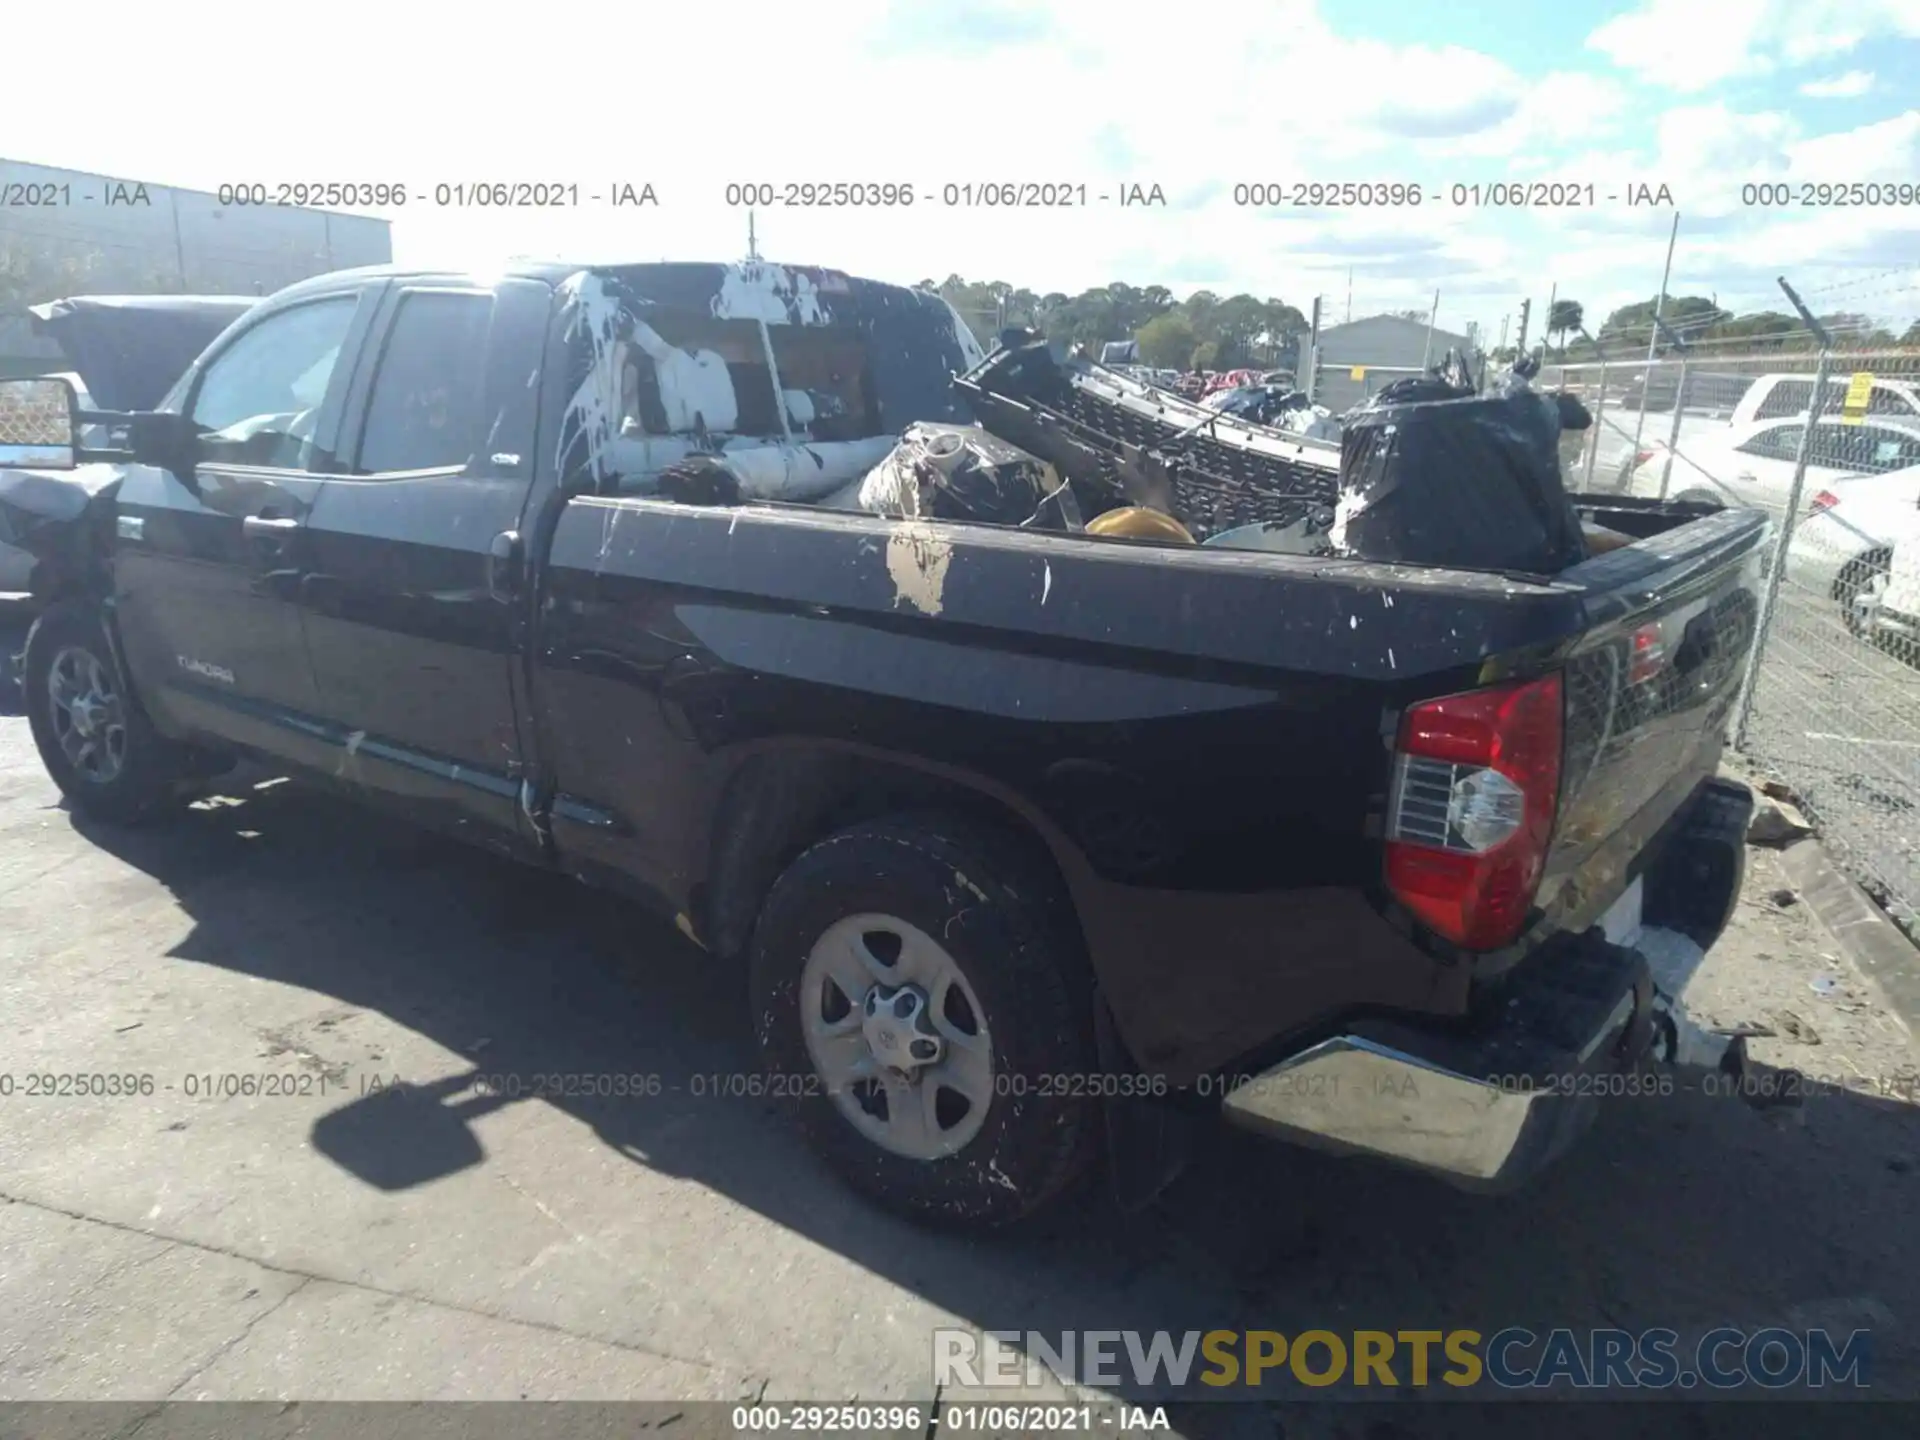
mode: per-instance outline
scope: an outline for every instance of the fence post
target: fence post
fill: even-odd
[[[1668,439],[1661,477],[1659,499],[1664,502],[1668,497],[1670,478],[1676,452],[1683,413],[1689,360],[1684,352],[1681,357],[1675,398],[1673,419]]]
[[[1667,500],[1672,466],[1677,449],[1679,431],[1683,416],[1687,377],[1691,347],[1662,320],[1656,319],[1656,327],[1666,335],[1679,356],[1680,366],[1673,406],[1673,415],[1660,482],[1659,499],[1663,502]],[[1649,385],[1652,378],[1649,370]]]
[[[1670,282],[1671,267],[1680,215],[1676,212],[1673,217],[1662,280],[1651,327],[1642,388],[1641,404],[1638,408],[1632,444],[1632,453],[1637,457],[1644,428],[1646,400],[1653,381],[1665,303]],[[1664,482],[1662,495],[1664,499]]]
[[[1588,452],[1586,468],[1582,487],[1588,494],[1592,492],[1593,473],[1601,440],[1606,400],[1607,359],[1602,355],[1599,372],[1599,395],[1592,413],[1591,432],[1593,440]]]
[[[1759,670],[1770,633],[1787,558],[1788,547],[1797,519],[1813,438],[1824,407],[1833,339],[1782,277],[1777,281],[1821,346],[1812,396],[1800,439],[1787,505],[1773,548],[1770,571],[1738,701],[1733,739],[1734,749],[1744,750]]]

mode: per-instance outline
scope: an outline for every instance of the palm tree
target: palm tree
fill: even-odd
[[[1556,298],[1552,304],[1547,323],[1547,332],[1550,337],[1556,335],[1564,336],[1581,328],[1584,321],[1583,305],[1577,301]]]

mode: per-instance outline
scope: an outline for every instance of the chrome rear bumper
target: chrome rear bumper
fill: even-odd
[[[1383,1018],[1358,1021],[1236,1086],[1222,1100],[1223,1115],[1235,1125],[1336,1152],[1373,1156],[1428,1172],[1462,1188],[1498,1192],[1522,1183],[1566,1150],[1590,1122],[1603,1097],[1664,1092],[1635,1070],[1650,1054],[1675,1065],[1727,1068],[1744,1063],[1743,1048],[1725,1032],[1703,1032],[1688,1019],[1681,997],[1692,971],[1725,927],[1740,893],[1752,797],[1745,785],[1713,778],[1704,783],[1646,876],[1645,924],[1613,945],[1597,926],[1579,937],[1564,936],[1557,953],[1536,955],[1514,975],[1497,1011],[1468,1032]]]
[[[1502,1071],[1492,1053],[1481,1064],[1422,1053],[1421,1037],[1407,1036],[1397,1044],[1355,1033],[1324,1040],[1235,1088],[1223,1101],[1224,1116],[1241,1127],[1338,1153],[1369,1155],[1434,1174],[1464,1189],[1503,1190],[1523,1182],[1563,1152],[1590,1121],[1604,1087],[1582,1078],[1628,1070],[1640,1059],[1652,1027],[1635,1023],[1651,1011],[1651,984],[1634,984],[1618,996],[1582,1047],[1563,1056],[1564,1064],[1542,1066],[1536,1058],[1520,1070]]]

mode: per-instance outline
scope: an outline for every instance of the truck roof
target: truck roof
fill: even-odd
[[[904,291],[914,287],[854,276],[830,267],[759,260],[727,262],[689,260],[649,261],[603,258],[595,260],[516,260],[489,266],[457,267],[384,264],[334,271],[297,282],[274,294],[278,297],[295,297],[330,290],[346,279],[452,280],[469,279],[478,275],[530,279],[557,285],[573,275],[589,270],[627,272],[693,272],[801,275],[835,284],[885,288]]]

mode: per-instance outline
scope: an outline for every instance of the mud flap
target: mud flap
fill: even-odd
[[[1122,1213],[1135,1213],[1149,1206],[1183,1172],[1191,1156],[1195,1117],[1175,1106],[1139,1096],[1110,1095],[1101,1099],[1109,1187]],[[1121,1040],[1103,996],[1095,995],[1096,1050],[1101,1076],[1119,1076],[1139,1073]]]

